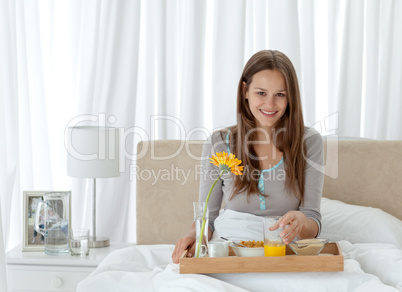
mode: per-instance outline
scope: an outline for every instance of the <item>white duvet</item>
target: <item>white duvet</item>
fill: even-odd
[[[91,275],[83,281],[79,283],[77,291],[81,292],[118,291],[175,291],[269,291],[363,291],[402,291],[402,251],[392,246],[381,244],[351,244],[343,240],[340,247],[345,251],[345,266],[343,272],[316,272],[294,273],[255,273],[198,275],[192,274],[180,274],[178,265],[172,264],[170,258],[174,245],[159,245],[133,246],[116,251],[109,255]],[[374,249],[374,256],[365,257],[370,249]],[[388,265],[393,261],[393,266]]]
[[[179,265],[171,263],[171,256],[174,245],[157,245],[133,246],[113,252],[103,261],[93,273],[78,285],[77,292],[122,291],[209,291],[321,291],[402,291],[402,250],[398,247],[402,238],[398,232],[402,232],[400,220],[392,223],[392,232],[391,243],[376,242],[352,243],[353,239],[348,233],[350,241],[342,240],[338,241],[344,254],[344,272],[338,272],[265,273],[213,274],[206,275],[188,274],[179,274]],[[235,238],[240,236],[251,239],[259,235],[258,218],[253,218],[253,215],[246,215],[231,211],[226,212],[218,217],[216,224],[216,234],[224,235]],[[325,221],[335,222],[331,216],[331,201],[323,201],[323,224],[325,228]],[[359,212],[359,219],[353,218],[355,224],[360,219],[368,220]],[[339,205],[335,201],[338,211],[333,214],[339,214]],[[346,224],[337,220],[338,224]],[[374,229],[367,232],[375,232]]]

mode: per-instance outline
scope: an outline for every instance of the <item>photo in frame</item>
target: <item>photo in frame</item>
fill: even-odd
[[[68,211],[69,221],[68,227],[69,225],[71,229],[71,191],[23,191],[23,229],[22,227],[23,234],[22,252],[31,251],[44,251],[44,236],[38,232],[34,228],[34,222],[36,214],[38,203],[43,200],[44,194],[49,193],[57,192],[62,193],[69,193]],[[39,216],[39,225],[42,229],[44,227],[43,216]]]

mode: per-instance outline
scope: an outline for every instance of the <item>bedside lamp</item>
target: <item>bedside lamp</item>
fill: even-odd
[[[67,152],[67,175],[72,177],[83,178],[93,178],[93,202],[92,235],[89,242],[90,248],[105,247],[110,245],[109,238],[96,236],[96,178],[103,178],[117,177],[120,175],[119,170],[119,137],[117,128],[90,126],[77,126],[67,128],[66,146]]]

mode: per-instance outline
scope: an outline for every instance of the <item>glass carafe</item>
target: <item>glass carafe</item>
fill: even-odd
[[[43,200],[39,202],[37,207],[34,225],[35,230],[44,236],[45,249],[45,253],[49,255],[58,255],[67,254],[69,251],[69,234],[70,198],[70,194],[65,192],[50,192],[43,195]]]

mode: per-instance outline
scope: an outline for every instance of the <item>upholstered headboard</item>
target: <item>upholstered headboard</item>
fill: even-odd
[[[198,199],[199,180],[200,170],[199,166],[204,141],[163,140],[142,142],[138,143],[137,178],[137,196],[136,200],[137,210],[137,244],[175,244],[188,230],[193,219],[193,211],[192,202]],[[324,142],[325,156],[325,176],[323,196],[332,199],[336,199],[351,204],[380,208],[402,220],[402,181],[400,177],[402,173],[402,141],[333,140]]]

